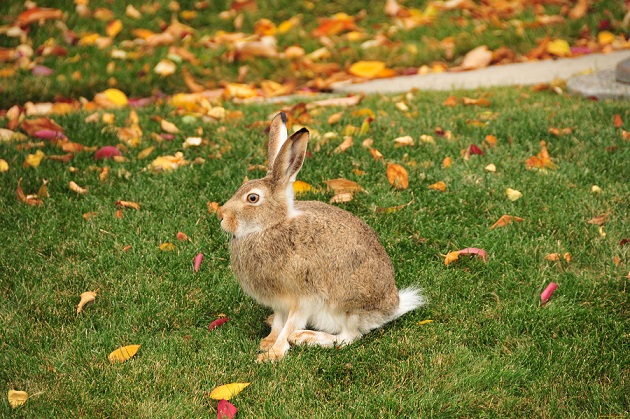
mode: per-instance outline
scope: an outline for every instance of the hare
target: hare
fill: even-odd
[[[398,290],[395,284],[393,265],[374,231],[364,222],[347,211],[318,201],[294,201],[293,183],[304,162],[310,132],[303,128],[288,137],[286,126],[286,116],[281,112],[271,121],[267,173],[264,178],[245,182],[227,202],[218,209],[217,213],[221,226],[230,236],[231,265],[243,290],[260,304],[270,307],[274,313],[268,320],[272,330],[260,343],[259,362],[277,360],[283,358],[292,344],[320,345],[326,347],[347,345],[369,332],[424,304],[425,300],[418,288]],[[308,325],[315,330],[306,330]]]

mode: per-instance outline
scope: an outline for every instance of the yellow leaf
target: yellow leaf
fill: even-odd
[[[136,354],[139,349],[140,345],[127,345],[129,346],[124,346],[116,350],[109,354],[108,358],[110,363],[123,362],[131,358]]]
[[[297,180],[293,182],[293,187],[294,193],[298,194],[311,191],[313,188],[311,185],[303,181]]]
[[[144,40],[156,34],[154,32],[147,29],[142,28],[132,29],[132,34],[137,37]]]
[[[235,396],[248,386],[251,384],[249,383],[231,383],[216,387],[210,394],[210,398],[217,400],[228,400]]]
[[[509,200],[511,201],[515,201],[521,198],[522,197],[522,193],[519,191],[514,189],[508,188],[506,190],[506,194]]]
[[[428,324],[434,322],[434,320],[428,319],[426,320],[425,320],[418,322],[418,325],[423,325]]]
[[[9,170],[9,166],[7,162],[4,159],[0,159],[0,173],[1,173],[5,172]]]
[[[601,45],[607,45],[613,43],[615,39],[615,35],[612,33],[608,31],[603,31],[598,33],[598,43]]]
[[[172,243],[168,242],[163,242],[159,247],[160,250],[165,251],[173,251],[175,250],[175,246]]]
[[[9,390],[8,393],[8,401],[12,408],[16,408],[26,403],[26,402],[28,398],[28,393],[24,391]]]
[[[553,55],[559,56],[561,57],[570,56],[571,52],[569,43],[565,40],[561,39],[557,39],[548,43],[547,48],[547,52]]]
[[[496,172],[496,167],[493,163],[489,163],[484,169],[489,172]]]
[[[77,314],[79,314],[82,310],[85,305],[86,304],[95,300],[96,294],[97,296],[96,292],[88,291],[83,293],[80,296],[80,301],[77,308]]]
[[[177,169],[180,165],[184,165],[189,163],[183,157],[183,153],[177,151],[174,156],[166,155],[168,156],[160,156],[153,160],[149,168],[154,172],[166,171],[171,170]]]
[[[520,222],[524,221],[524,219],[516,216],[514,216],[503,214],[500,218],[500,219],[491,226],[490,229],[494,229],[500,227],[504,227],[513,222]]]
[[[436,190],[443,192],[447,189],[447,185],[443,181],[439,181],[431,185],[429,185],[429,189]]]
[[[385,63],[380,61],[360,61],[353,64],[349,69],[349,73],[353,75],[358,77],[369,78],[374,78],[378,76],[380,72],[385,69]]]
[[[29,167],[37,168],[40,164],[44,156],[44,154],[41,150],[37,150],[34,154],[28,154],[25,160],[24,165],[26,167],[31,166]]]
[[[140,160],[145,159],[155,150],[155,146],[149,146],[138,153],[137,158],[138,159]]]
[[[106,33],[108,37],[113,38],[121,31],[123,27],[123,24],[120,18],[109,23],[106,28]]]
[[[459,251],[452,251],[447,254],[444,261],[444,264],[447,266],[457,260],[459,256]]]
[[[170,122],[164,119],[160,119],[160,125],[163,131],[173,134],[178,133],[180,132],[179,128],[173,123]]]
[[[403,190],[409,188],[408,174],[406,170],[403,166],[396,164],[388,164],[386,172],[389,183],[396,189]]]
[[[126,106],[128,103],[128,99],[126,95],[121,91],[117,89],[108,89],[95,95],[94,101],[99,105],[106,108],[114,108]]]
[[[87,46],[94,45],[99,37],[100,37],[100,34],[96,33],[92,33],[85,35],[79,39],[78,44],[78,45],[83,46]]]

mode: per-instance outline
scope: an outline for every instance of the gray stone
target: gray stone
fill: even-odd
[[[570,92],[582,95],[588,97],[592,97],[600,99],[630,99],[630,84],[625,83],[621,83],[616,80],[616,73],[614,69],[608,69],[595,72],[591,74],[575,77],[568,80],[567,84],[567,88]]]
[[[616,69],[616,78],[618,82],[625,83],[630,83],[630,58],[621,61],[617,64]]]

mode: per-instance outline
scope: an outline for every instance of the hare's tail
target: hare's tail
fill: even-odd
[[[422,306],[426,304],[427,300],[422,294],[422,290],[414,287],[410,287],[403,289],[399,290],[399,306],[393,315],[392,320],[401,316],[406,313]]]

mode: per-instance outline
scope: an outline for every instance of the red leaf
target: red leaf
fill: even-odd
[[[541,300],[543,305],[548,301],[556,289],[557,288],[557,284],[555,282],[551,282],[545,289],[542,293],[541,296]]]
[[[459,251],[459,255],[465,254],[476,255],[480,257],[484,262],[488,262],[488,256],[486,251],[482,249],[476,248],[466,248]]]
[[[237,408],[226,400],[220,400],[218,404],[217,411],[217,419],[231,419],[235,418],[237,412]]]
[[[96,160],[101,160],[109,158],[113,158],[115,156],[120,156],[121,154],[120,150],[117,147],[113,146],[103,146],[95,153],[94,158]]]
[[[482,150],[477,146],[475,144],[471,144],[469,148],[469,154],[473,155],[483,155],[485,154],[483,150]]]
[[[226,317],[219,317],[219,318],[212,322],[210,324],[208,327],[208,331],[210,331],[222,325],[228,321],[229,319]]]
[[[615,114],[614,119],[614,124],[615,128],[619,128],[623,125],[623,121],[620,114]]]
[[[194,264],[193,266],[195,274],[199,269],[203,259],[203,255],[202,253],[198,253],[194,259]]]
[[[48,139],[67,139],[67,137],[61,132],[56,130],[50,129],[40,129],[32,134],[33,136],[37,138]]]

